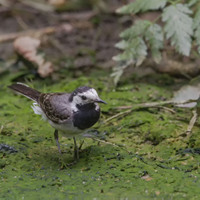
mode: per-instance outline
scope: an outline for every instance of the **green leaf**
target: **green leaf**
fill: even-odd
[[[118,67],[116,70],[114,67],[114,72],[109,76],[113,77],[113,79],[115,86],[116,86],[120,79],[124,71],[125,70],[121,67]]]
[[[113,74],[112,72],[111,77],[113,77],[114,84],[115,84],[116,86],[119,81],[121,77],[122,76],[125,69],[132,64],[133,64],[132,61],[128,61],[124,62],[120,62],[118,66],[117,64],[117,66],[113,68]]]
[[[151,51],[152,56],[155,62],[159,63],[161,60],[161,56],[162,58],[160,51],[162,48],[163,50],[163,43],[164,37],[163,39],[163,34],[161,26],[160,26],[157,24],[152,24],[147,30],[145,33],[145,39],[148,43]]]
[[[195,31],[194,37],[195,35],[196,42],[198,46],[198,52],[200,55],[200,27],[198,27]]]
[[[152,23],[146,20],[139,20],[137,21],[136,21],[134,25],[122,32],[120,35],[121,38],[127,38],[125,39],[129,38],[127,39],[131,38],[134,38],[138,36],[143,35],[146,30],[148,27],[148,26],[152,25],[150,24]]]
[[[200,25],[200,6],[199,6],[195,14],[194,19],[193,25],[193,29],[197,29]]]
[[[157,10],[161,8],[165,7],[165,6],[167,2],[167,0],[138,0],[134,1],[135,2],[129,4],[122,7],[117,10],[117,13],[127,14],[131,14],[131,13],[135,14],[139,12],[144,12],[148,10]]]
[[[189,0],[188,4],[187,2],[188,7],[191,7],[195,5],[199,0]]]
[[[161,59],[161,55],[160,51],[163,47],[163,36],[162,29],[160,26],[149,21],[144,20],[144,21],[139,20],[130,28],[129,28],[120,34],[120,37],[124,39],[115,45],[115,46],[120,49],[125,51],[124,52],[112,58],[116,61],[128,61],[133,60],[134,63],[138,66],[143,62],[147,55],[147,46],[144,41],[144,38],[146,42],[147,42],[152,54],[153,59],[158,63]]]
[[[113,57],[113,60],[118,61],[131,61],[137,65],[135,66],[139,66],[143,62],[147,55],[147,47],[144,41],[141,37],[137,37],[127,42],[124,41],[120,42],[126,44],[124,52],[118,55]]]
[[[194,35],[196,42],[196,43],[198,47],[198,51],[200,55],[200,6],[199,6],[196,13],[194,17],[194,21],[193,25]]]
[[[131,62],[135,64],[138,66],[143,62],[147,55],[147,47],[142,37],[143,37],[144,33],[151,23],[149,21],[145,21],[139,20],[130,28],[126,29],[125,31],[120,34],[120,37],[124,39],[123,40],[116,44],[116,47],[122,50],[124,50],[123,53],[113,57],[113,60],[118,61],[126,61]]]
[[[115,45],[116,48],[123,50],[127,48],[128,48],[129,45],[127,41],[123,40],[121,41],[116,44]]]
[[[192,41],[191,37],[193,34],[193,28],[192,30],[193,21],[191,17],[188,15],[192,14],[192,11],[187,7],[189,6],[181,4],[177,4],[175,5],[171,5],[165,8],[162,15],[162,21],[167,23],[165,24],[164,30],[166,34],[167,39],[171,39],[171,45],[175,47],[178,52],[186,56],[190,56],[191,45],[191,41]]]

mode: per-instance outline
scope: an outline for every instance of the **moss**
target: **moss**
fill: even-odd
[[[15,95],[6,88],[13,77],[7,76],[2,81],[0,105],[1,110],[0,115],[0,138],[1,144],[7,144],[18,151],[13,153],[0,151],[0,199],[96,199],[199,199],[200,170],[199,166],[200,160],[199,149],[199,127],[195,126],[191,137],[181,137],[182,133],[186,130],[191,114],[190,110],[177,109],[177,114],[172,114],[165,110],[154,108],[146,110],[138,110],[120,118],[115,119],[104,125],[103,121],[107,118],[122,111],[115,108],[121,106],[129,106],[137,103],[169,99],[172,95],[173,84],[166,78],[167,86],[163,87],[164,83],[160,85],[152,82],[138,81],[125,83],[115,90],[110,85],[106,77],[98,77],[96,72],[94,77],[82,77],[75,80],[66,78],[52,85],[50,81],[35,80],[31,84],[36,88],[43,92],[70,91],[81,85],[89,85],[98,89],[100,97],[109,103],[102,107],[102,114],[100,122],[94,127],[98,128],[99,136],[105,138],[108,142],[115,143],[121,147],[106,144],[87,139],[80,155],[80,161],[71,167],[63,168],[63,163],[72,163],[73,151],[73,141],[69,138],[60,138],[63,155],[59,155],[53,136],[53,129],[34,114],[30,107],[31,103],[28,99]],[[131,152],[129,154],[125,149]]]

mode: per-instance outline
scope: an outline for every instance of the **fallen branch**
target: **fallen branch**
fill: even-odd
[[[105,120],[104,123],[107,123],[112,120],[128,114],[134,111],[135,110],[143,109],[148,108],[162,108],[166,110],[166,107],[164,107],[164,105],[167,106],[167,105],[171,105],[173,106],[181,104],[185,104],[195,102],[197,102],[197,100],[192,99],[185,101],[176,102],[172,100],[167,101],[155,102],[151,102],[147,103],[137,104],[133,106],[126,106],[116,108],[118,109],[130,109],[123,112],[121,112]],[[170,109],[170,110],[168,108],[167,110],[172,112],[174,113],[174,111]]]
[[[6,42],[14,40],[19,37],[26,36],[31,36],[36,37],[38,38],[42,36],[42,35],[51,34],[63,28],[65,32],[71,32],[73,28],[72,25],[68,24],[63,24],[59,26],[52,26],[39,29],[33,29],[25,31],[13,33],[5,34],[0,35],[0,43]]]
[[[129,110],[122,112],[119,113],[105,120],[104,123],[106,123],[114,119],[128,114],[132,112],[134,110],[130,109]]]
[[[161,108],[161,109],[165,110],[174,114],[176,113],[173,109],[163,106],[157,106],[157,108]]]
[[[26,36],[37,36],[35,35],[40,36],[46,34],[50,34],[54,32],[55,32],[56,28],[55,30],[55,27],[48,27],[44,28],[36,30],[31,30],[19,32],[6,34],[0,35],[0,43],[4,42],[8,42],[9,41],[14,40],[19,37]]]
[[[186,101],[178,101],[180,102],[172,100],[166,101],[154,102],[150,102],[138,104],[136,104],[133,106],[125,106],[117,107],[117,109],[129,109],[131,108],[135,110],[136,109],[147,108],[151,107],[155,107],[167,105],[171,105],[173,106],[181,104],[185,104],[195,102],[196,104],[197,100],[198,99],[190,99]]]
[[[70,21],[81,21],[79,20],[84,21],[82,20],[87,21],[88,21],[93,17],[98,14],[97,13],[96,11],[86,11],[84,12],[75,12],[62,14],[61,13],[60,20],[67,21],[65,20]]]

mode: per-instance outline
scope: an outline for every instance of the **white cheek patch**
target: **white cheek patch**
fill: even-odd
[[[72,108],[75,112],[77,110],[76,106],[77,104],[80,105],[92,102],[95,102],[93,101],[99,98],[97,93],[95,89],[91,89],[87,91],[79,94],[73,97],[73,101],[71,103]],[[86,100],[84,100],[80,97],[82,96],[85,96],[86,98]]]
[[[73,102],[72,100],[73,104],[82,104],[83,102],[83,100],[78,96],[74,96],[73,98]]]
[[[91,89],[86,92],[84,92],[81,94],[87,97],[87,99],[95,100],[99,98],[97,93],[95,89]]]

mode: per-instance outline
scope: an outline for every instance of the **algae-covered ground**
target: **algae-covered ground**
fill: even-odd
[[[67,77],[58,81],[42,80],[26,81],[29,85],[43,92],[71,91],[81,85],[87,85],[96,88],[103,100],[107,101],[108,105],[101,105],[102,109],[101,121],[92,128],[91,134],[97,139],[106,142],[101,142],[86,137],[80,156],[79,162],[69,167],[64,166],[73,161],[73,140],[69,138],[60,138],[62,152],[62,156],[59,155],[53,136],[54,130],[38,116],[33,113],[30,100],[12,93],[7,87],[15,79],[15,75],[6,74],[1,77],[0,92],[0,199],[29,199],[56,199],[156,199],[200,199],[200,193],[200,148],[200,139],[199,122],[195,125],[190,136],[185,135],[192,113],[190,109],[173,108],[176,113],[172,113],[169,109],[157,108],[139,109],[126,115],[122,115],[111,120],[107,121],[112,116],[125,111],[124,107],[146,102],[153,102],[171,99],[174,87],[178,84],[174,79],[164,75],[154,75],[141,79],[134,77],[127,81],[122,81],[118,87],[114,88],[111,84],[109,74],[99,73],[94,73],[87,77],[82,77],[74,79]]]

